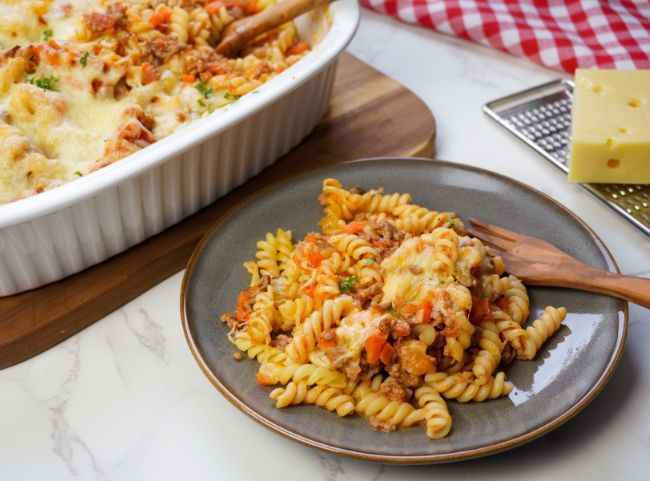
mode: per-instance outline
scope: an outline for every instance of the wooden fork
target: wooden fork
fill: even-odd
[[[464,229],[468,234],[481,240],[488,246],[492,254],[501,256],[505,263],[506,271],[530,285],[565,287],[599,293],[630,301],[650,309],[650,279],[623,275],[591,267],[577,260],[545,241],[513,232],[475,219],[469,219],[474,228]]]

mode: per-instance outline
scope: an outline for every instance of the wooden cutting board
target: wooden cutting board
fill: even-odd
[[[16,364],[50,348],[110,313],[184,267],[192,251],[209,226],[252,193],[269,184],[308,170],[364,157],[385,156],[410,156],[431,157],[434,151],[435,122],[432,114],[425,104],[409,90],[347,53],[341,57],[337,72],[329,114],[304,141],[276,163],[228,195],[183,221],[139,245],[100,264],[62,280],[34,290],[0,299],[0,369]]]

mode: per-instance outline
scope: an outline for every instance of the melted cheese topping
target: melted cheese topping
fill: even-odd
[[[371,310],[364,310],[348,316],[341,320],[340,324],[336,329],[337,342],[339,346],[346,346],[346,351],[344,357],[353,359],[359,357],[370,334],[375,331],[383,317],[378,315]]]
[[[0,149],[0,203],[8,202],[49,189],[110,164],[173,133],[191,122],[233,102],[282,71],[305,54],[304,46],[294,55],[290,51],[297,41],[295,25],[287,23],[243,58],[225,59],[212,50],[220,37],[202,3],[182,5],[175,1],[105,0],[0,0],[0,122],[12,128],[11,139],[22,139],[10,149]],[[243,12],[235,4],[222,7],[219,14],[221,28]],[[202,22],[190,32],[188,21],[197,11]],[[274,1],[266,0],[256,5],[263,9]],[[22,162],[39,155],[40,162]],[[23,145],[23,151],[15,152],[15,145]]]
[[[445,279],[438,270],[434,268],[435,263],[436,249],[430,240],[420,237],[404,240],[399,248],[382,262],[381,267],[384,280],[383,293],[383,301],[398,304],[410,303],[419,304],[422,300],[431,296],[431,292],[445,283]]]

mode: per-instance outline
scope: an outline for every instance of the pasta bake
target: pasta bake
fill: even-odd
[[[359,187],[345,188],[335,179],[325,179],[318,199],[324,210],[319,232],[312,232],[294,244],[290,231],[279,229],[258,242],[255,259],[243,264],[251,276],[250,286],[238,295],[236,310],[222,316],[235,347],[260,363],[256,378],[260,385],[278,386],[269,393],[278,408],[299,404],[316,404],[343,416],[356,413],[365,417],[374,429],[389,431],[423,424],[430,439],[444,438],[452,429],[452,417],[447,402],[480,402],[506,396],[514,389],[503,370],[516,359],[532,360],[546,340],[559,329],[567,309],[547,306],[537,319],[526,326],[530,308],[527,290],[518,278],[504,274],[505,267],[501,257],[491,255],[481,241],[464,234],[462,221],[452,212],[436,212],[413,203],[409,194],[389,194],[375,189],[364,192]],[[235,360],[244,358],[240,352],[234,353]]]
[[[0,143],[0,203],[6,203],[55,187],[106,166],[167,136],[193,121],[235,102],[296,62],[309,51],[309,44],[298,39],[295,25],[290,22],[254,40],[240,58],[228,59],[217,54],[214,48],[221,38],[224,28],[233,21],[268,7],[274,0],[0,0],[0,49]]]

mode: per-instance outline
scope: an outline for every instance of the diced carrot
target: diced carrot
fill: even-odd
[[[246,290],[247,291],[241,291],[238,296],[237,301],[237,307],[240,308],[245,308],[245,307],[249,302],[252,296],[251,296],[250,292]]]
[[[206,3],[205,10],[210,14],[216,14],[224,4],[222,1],[214,1],[207,4]]]
[[[275,384],[272,379],[268,377],[265,373],[259,371],[256,375],[257,380],[260,385],[271,385]]]
[[[285,65],[279,65],[276,69],[277,72],[280,73],[286,70],[287,68],[287,66]]]
[[[320,294],[316,294],[313,296],[314,302],[314,310],[321,310],[325,296]]]
[[[196,81],[196,77],[192,74],[185,74],[181,76],[181,80],[185,83],[191,84],[195,82]]]
[[[288,55],[295,55],[303,53],[307,50],[309,49],[309,45],[305,42],[304,41],[300,41],[290,48],[288,49],[287,54]]]
[[[152,26],[156,28],[162,24],[168,22],[171,17],[171,10],[163,7],[157,11],[151,16],[149,21]]]
[[[301,287],[300,290],[308,296],[313,298],[315,290],[316,284],[312,282]]]
[[[249,318],[249,313],[246,307],[252,296],[248,291],[243,291],[238,295],[237,304],[237,308],[235,313],[236,319],[240,321],[244,321]]]
[[[323,259],[322,255],[321,255],[320,251],[316,250],[311,250],[308,254],[308,260],[309,264],[313,267],[319,267]]]
[[[144,85],[146,85],[158,79],[158,73],[154,67],[148,62],[144,62],[141,66],[143,76],[142,77],[142,81]]]
[[[401,311],[402,313],[407,314],[413,314],[417,312],[419,308],[418,307],[417,305],[413,304],[408,304],[402,308]]]
[[[333,336],[326,336],[321,335],[318,339],[318,347],[322,350],[337,346],[337,341],[335,333],[332,329],[328,331],[324,331],[323,334],[330,332],[334,334]]]
[[[56,51],[55,51],[50,50],[46,51],[46,58],[49,63],[54,66],[56,66],[60,65],[60,57],[58,52]]]
[[[496,304],[501,310],[506,311],[508,306],[508,302],[506,297],[502,296],[497,299]]]
[[[389,342],[385,343],[381,351],[381,353],[379,358],[386,366],[390,363],[394,350],[393,346],[392,346]]]
[[[430,300],[426,299],[425,298],[422,302],[422,307],[423,311],[422,322],[425,323],[430,323],[431,321],[432,304]]]
[[[489,301],[486,297],[478,301],[473,303],[470,313],[469,320],[474,324],[479,324],[484,318],[488,316],[488,313],[492,314],[491,313],[489,305]]]
[[[366,222],[360,221],[355,221],[348,223],[343,229],[344,232],[350,234],[355,234],[363,230],[367,224]]]
[[[450,338],[457,338],[460,333],[460,329],[457,325],[453,324],[455,325],[445,327],[440,333],[442,336]]]
[[[367,359],[368,363],[372,365],[377,363],[380,358],[383,347],[387,341],[387,333],[378,332],[372,335],[366,340],[365,347],[367,355]]]
[[[410,326],[408,324],[404,323],[398,323],[397,327],[394,329],[394,333],[396,336],[403,337],[408,336],[411,332]]]

